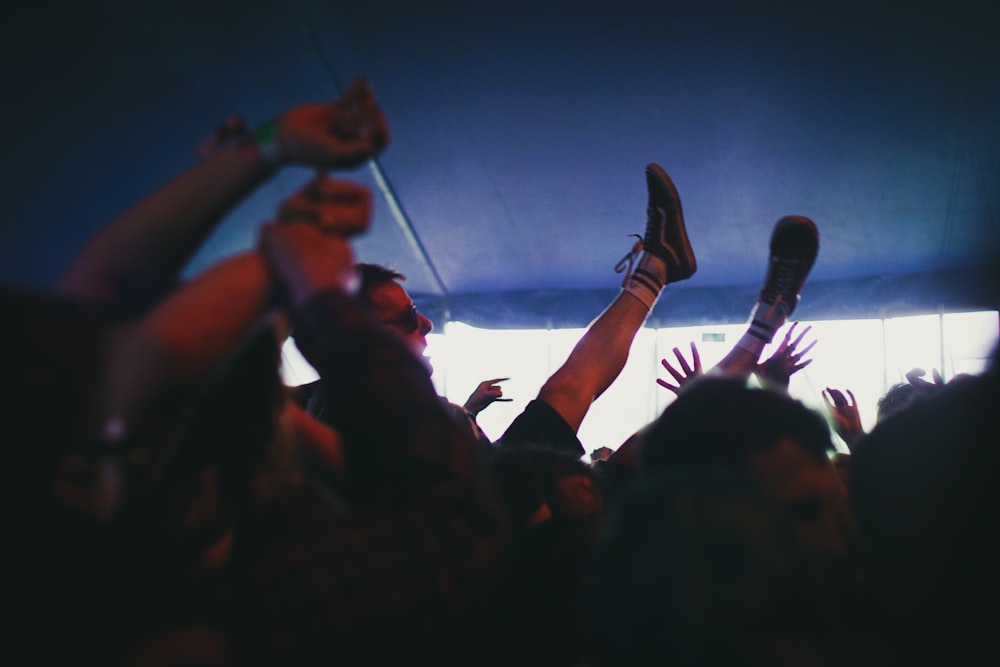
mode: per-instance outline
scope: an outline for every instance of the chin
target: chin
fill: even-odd
[[[433,373],[433,366],[429,357],[426,353],[427,346],[425,342],[422,344],[412,344],[409,346],[411,351],[421,362],[427,370],[429,375]]]

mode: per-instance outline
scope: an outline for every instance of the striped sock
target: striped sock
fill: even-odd
[[[747,330],[736,345],[741,348],[759,356],[765,346],[773,340],[775,334],[787,321],[789,309],[779,296],[773,305],[756,302],[751,312],[749,325]]]
[[[627,278],[623,286],[623,290],[636,298],[646,306],[647,310],[651,310],[655,304],[666,282],[667,272],[667,266],[662,259],[654,255],[644,252],[641,256],[635,269]]]

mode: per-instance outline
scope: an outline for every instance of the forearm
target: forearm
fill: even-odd
[[[730,351],[717,364],[705,374],[715,376],[749,376],[756,370],[759,358],[760,356],[740,347],[735,347]]]
[[[863,438],[866,434],[862,427],[858,426],[856,427],[838,427],[835,429],[837,433],[844,441],[850,451],[853,451],[857,442]]]
[[[146,415],[153,414],[167,420],[181,407],[192,390],[196,390],[238,347],[260,321],[270,302],[271,285],[262,258],[255,254],[246,254],[223,262],[184,285],[139,322],[124,329],[121,338],[114,347],[109,392],[109,414],[121,420],[131,429],[146,421]]]
[[[90,240],[64,275],[57,290],[103,309],[135,308],[173,282],[180,270],[228,211],[272,173],[272,167],[245,147],[232,145],[181,174],[133,206],[111,222]]]
[[[156,307],[138,327],[158,341],[173,362],[175,377],[188,382],[198,381],[229,355],[261,320],[268,310],[272,292],[271,282],[263,259],[257,252],[234,256],[221,262],[195,277]]]

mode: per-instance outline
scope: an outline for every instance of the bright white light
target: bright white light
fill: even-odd
[[[288,337],[282,346],[280,371],[284,385],[294,387],[312,382],[319,378],[318,373],[303,356],[295,344],[293,338]]]
[[[893,383],[903,380],[906,372],[915,367],[942,371],[946,380],[958,373],[979,373],[985,370],[998,339],[998,315],[996,311],[886,319],[800,322],[795,335],[810,326],[799,347],[818,341],[809,355],[813,363],[791,377],[789,393],[820,413],[827,414],[822,392],[827,387],[854,392],[865,429],[874,427],[877,401]],[[489,438],[498,439],[510,423],[538,393],[545,380],[563,363],[585,330],[487,330],[452,321],[441,332],[428,335],[428,351],[434,370],[432,380],[439,394],[462,405],[481,381],[503,378],[504,396],[512,401],[495,403],[482,412],[477,420]],[[640,330],[635,340],[625,367],[613,386],[594,402],[578,433],[587,452],[605,445],[616,449],[626,438],[656,417],[675,395],[656,384],[656,377],[672,380],[659,361],[665,357],[675,366],[674,346],[690,361],[690,341],[696,343],[705,371],[711,368],[729,351],[744,332],[745,324]],[[286,384],[294,386],[314,380],[317,376],[290,339],[282,349],[282,374]],[[772,353],[791,324],[787,324],[761,356],[762,361]]]
[[[813,340],[818,342],[809,354],[812,363],[791,377],[789,394],[826,416],[827,409],[821,392],[828,387],[854,392],[865,429],[875,426],[877,400],[913,366],[941,369],[941,321],[943,326],[946,355],[944,372],[946,380],[959,372],[978,373],[984,371],[998,338],[998,313],[988,312],[885,320],[884,334],[882,319],[800,322],[795,335],[812,326],[800,344],[800,349]],[[463,403],[481,380],[506,377],[503,394],[514,402],[494,404],[482,412],[478,421],[489,437],[497,439],[567,356],[585,330],[485,330],[452,321],[431,343],[435,369],[434,382],[440,393],[456,403]],[[674,394],[656,384],[656,377],[672,380],[659,361],[665,357],[675,366],[674,346],[690,361],[690,342],[695,341],[705,371],[722,359],[744,332],[745,324],[640,330],[634,342],[626,366],[614,384],[593,404],[578,433],[587,452],[603,446],[618,447],[627,437],[656,417],[674,398]],[[766,359],[773,352],[792,323],[782,328],[760,359]]]

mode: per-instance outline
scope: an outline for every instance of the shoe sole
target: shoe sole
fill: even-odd
[[[769,248],[771,256],[788,257],[808,257],[810,270],[818,254],[819,240],[818,228],[812,220],[803,216],[795,215],[788,215],[779,219],[773,229]]]

